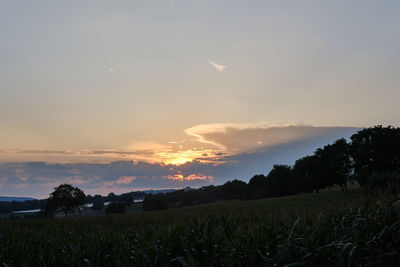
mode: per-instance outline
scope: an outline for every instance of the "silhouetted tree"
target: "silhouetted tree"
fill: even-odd
[[[121,202],[125,205],[128,206],[133,204],[134,202],[132,195],[128,193],[124,194],[122,194],[120,200],[121,198]]]
[[[143,210],[145,211],[158,210],[167,209],[167,208],[166,204],[162,201],[161,197],[161,193],[160,195],[147,195],[144,200],[143,203]]]
[[[112,192],[108,194],[106,198],[107,201],[111,202],[115,202],[119,200],[119,197]]]
[[[72,185],[68,184],[62,184],[54,189],[54,192],[51,193],[46,203],[46,212],[53,212],[58,209],[62,210],[65,214],[66,218],[68,216],[68,212],[73,212],[76,208],[80,212],[79,208],[85,203],[85,195],[83,191],[77,187],[73,187]]]
[[[293,170],[294,174],[296,177],[296,182],[297,188],[301,191],[299,192],[307,193],[312,192],[316,189],[314,180],[315,180],[315,174],[313,173],[314,161],[315,160],[313,156],[306,156],[297,160],[296,161],[294,167],[293,165]]]
[[[315,155],[318,159],[318,172],[319,178],[324,180],[323,187],[330,186],[335,184],[341,187],[342,191],[347,191],[347,182],[349,178],[352,171],[352,161],[350,155],[349,146],[345,139],[342,138],[336,141],[332,144],[324,146],[322,149],[317,149]]]
[[[273,168],[266,177],[267,180],[264,191],[267,193],[265,195],[268,197],[273,197],[280,196],[289,195],[297,193],[295,186],[295,177],[292,170],[290,166],[286,165],[274,165]]]
[[[226,182],[222,187],[223,194],[225,199],[245,199],[248,190],[248,186],[245,182],[241,181],[234,179],[236,180]]]
[[[266,196],[265,192],[266,184],[267,180],[265,176],[261,174],[259,174],[254,176],[250,179],[248,184],[249,188],[248,198],[253,199],[261,198]]]
[[[104,200],[102,196],[100,195],[96,195],[92,197],[92,205],[93,203],[92,209],[95,210],[99,210],[103,209],[104,205]]]
[[[112,214],[121,213],[125,213],[126,209],[124,203],[118,202],[112,202],[106,207],[105,212],[107,214]]]
[[[350,153],[354,163],[354,169],[355,177],[362,186],[366,184],[368,177],[374,172],[394,172],[400,170],[400,128],[376,126],[376,127],[364,129],[351,136]]]

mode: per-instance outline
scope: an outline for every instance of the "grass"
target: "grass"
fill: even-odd
[[[75,218],[66,218],[17,220],[0,220],[0,262],[9,266],[188,266],[278,266],[295,263],[299,266],[303,264],[318,266],[357,266],[368,263],[391,266],[398,259],[400,228],[398,202],[383,202],[376,206],[362,208],[364,204],[362,193],[358,188],[348,192],[330,191],[315,194],[249,201],[230,201],[184,208],[150,212],[118,215]],[[139,206],[133,206],[132,212],[137,211]]]

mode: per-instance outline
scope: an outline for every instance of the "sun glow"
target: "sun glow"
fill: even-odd
[[[194,150],[191,149],[187,150],[182,150],[174,152],[170,151],[166,152],[158,152],[157,154],[157,158],[162,162],[166,164],[181,165],[189,162],[198,161],[205,163],[216,163],[218,159],[219,158],[215,155],[215,151],[209,150]]]
[[[164,162],[167,164],[180,165],[184,164],[188,162],[192,162],[193,160],[193,159],[185,157],[177,157],[177,158],[166,161]]]

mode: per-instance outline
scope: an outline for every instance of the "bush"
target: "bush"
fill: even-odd
[[[366,193],[371,196],[372,195],[395,195],[400,192],[400,172],[374,172],[373,174],[368,177],[366,185]]]
[[[167,207],[163,201],[161,199],[153,197],[154,196],[146,196],[145,200],[143,202],[143,211],[160,210],[167,209]]]
[[[102,210],[104,206],[104,202],[103,199],[99,198],[95,199],[97,198],[93,199],[93,204],[92,209],[95,210]]]
[[[123,203],[117,202],[112,202],[106,207],[105,212],[107,214],[112,214],[121,213],[125,213],[126,211],[125,205]]]

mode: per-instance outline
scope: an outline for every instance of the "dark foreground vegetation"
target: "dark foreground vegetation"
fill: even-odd
[[[0,262],[5,266],[210,266],[280,266],[294,263],[311,266],[396,266],[400,261],[400,213],[399,198],[387,192],[376,194],[375,198],[365,202],[365,197],[360,189],[352,189],[345,193],[338,191],[326,191],[316,194],[246,201],[229,201],[178,209],[132,214],[71,218],[0,220]]]

